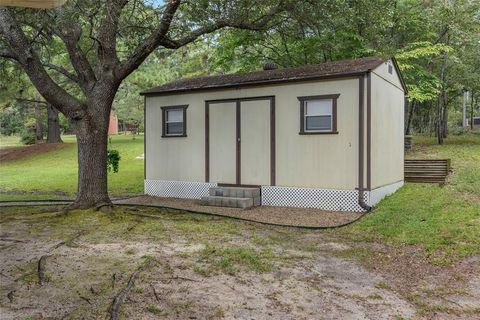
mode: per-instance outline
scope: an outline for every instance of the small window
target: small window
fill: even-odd
[[[324,100],[315,100],[305,101],[305,131],[332,131],[332,117],[333,119],[332,110],[332,99],[326,99]]]
[[[299,97],[300,103],[300,134],[306,134],[337,133],[336,120],[336,113],[337,103],[336,101],[339,95],[325,95],[323,96]]]
[[[162,107],[162,137],[186,137],[186,111],[187,105],[183,105],[181,106],[176,106]]]

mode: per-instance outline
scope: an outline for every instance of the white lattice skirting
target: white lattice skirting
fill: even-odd
[[[358,204],[358,191],[354,190],[344,190],[322,189],[291,187],[267,186],[262,186],[261,190],[262,200],[262,205],[275,206],[314,208],[336,211],[364,211]],[[368,192],[364,192],[364,199],[367,204],[368,202]]]
[[[361,212],[365,210],[358,205],[358,190],[350,190],[318,189],[311,188],[291,187],[269,186],[261,186],[261,199],[262,205],[275,206],[312,208],[335,211],[348,211]],[[197,199],[209,195],[209,188],[218,186],[214,183],[176,181],[150,180],[144,180],[145,194],[160,197],[167,197]],[[403,185],[403,181],[399,181],[373,190],[364,192],[364,201],[371,206],[375,205],[386,196],[392,194]]]
[[[144,186],[145,194],[160,197],[186,198],[191,199],[199,199],[204,196],[209,196],[209,190],[211,187],[215,187],[218,185],[215,183],[196,182],[178,181],[150,180],[144,180]]]

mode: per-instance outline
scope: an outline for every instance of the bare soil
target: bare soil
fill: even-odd
[[[35,145],[16,147],[12,147],[4,148],[0,149],[0,161],[10,161],[28,157],[55,150],[57,150],[65,147],[68,144],[60,143],[40,143]]]
[[[442,267],[429,264],[422,250],[413,246],[394,248],[374,242],[361,243],[351,238],[345,229],[327,232],[268,226],[223,218],[144,208],[119,208],[110,215],[92,211],[75,211],[65,215],[54,215],[60,208],[23,207],[19,208],[0,208],[0,314],[2,319],[104,319],[109,317],[109,309],[115,296],[125,287],[131,274],[140,267],[142,271],[121,307],[121,317],[127,319],[407,319],[480,319],[480,257],[471,257],[451,266]],[[45,284],[39,284],[38,263],[42,255],[45,260]],[[129,213],[151,215],[156,218],[140,217]]]

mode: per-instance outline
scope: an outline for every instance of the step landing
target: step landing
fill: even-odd
[[[246,209],[254,206],[258,206],[261,204],[260,195],[260,188],[229,187],[214,187],[209,189],[209,196],[201,198],[201,203],[204,205],[222,207],[229,207]]]

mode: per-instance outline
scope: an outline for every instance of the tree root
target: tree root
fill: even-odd
[[[72,242],[78,238],[86,233],[86,231],[84,230],[82,230],[78,232],[71,238],[67,240],[63,241],[62,241],[57,244],[50,249],[49,252],[53,250],[57,249],[64,245],[68,244]]]
[[[139,275],[144,269],[144,267],[140,267],[135,271],[131,275],[127,284],[118,294],[114,299],[111,306],[110,311],[110,319],[113,320],[118,320],[121,306],[134,286],[135,285],[135,281]]]
[[[150,286],[152,290],[154,295],[157,302],[160,302],[161,300],[158,294],[155,289],[155,288],[151,283]]]
[[[78,296],[81,297],[79,298],[85,301],[90,305],[92,305],[91,301],[89,301],[91,300],[87,298],[82,296]]]
[[[45,255],[39,259],[38,264],[37,270],[38,274],[39,282],[38,282],[40,286],[43,286],[45,284],[46,280],[45,278],[46,260],[49,256]]]
[[[9,238],[0,238],[0,241],[11,242],[20,243],[24,243],[27,241],[17,239]]]

